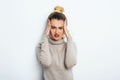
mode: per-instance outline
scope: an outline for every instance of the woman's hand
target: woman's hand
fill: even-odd
[[[67,28],[67,23],[65,19],[64,24],[64,32],[67,38],[67,40],[70,39],[72,39],[71,34],[70,36],[69,32]]]
[[[47,36],[50,34],[51,24],[50,25],[50,20],[48,20],[47,27],[45,33]]]

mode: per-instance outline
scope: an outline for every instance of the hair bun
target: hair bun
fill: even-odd
[[[64,12],[64,8],[60,6],[55,6],[54,8],[54,12],[64,13],[62,12]]]

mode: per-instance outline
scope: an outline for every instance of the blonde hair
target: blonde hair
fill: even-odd
[[[63,21],[67,20],[66,16],[63,14],[64,10],[64,8],[60,6],[56,6],[55,5],[54,10],[48,17],[49,20],[54,19],[63,20]]]
[[[54,8],[54,12],[64,13],[62,12],[64,12],[64,8],[60,6],[55,6]]]

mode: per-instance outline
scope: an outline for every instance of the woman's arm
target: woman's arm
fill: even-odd
[[[77,51],[75,43],[70,39],[69,38],[66,44],[66,54],[65,61],[65,65],[68,69],[74,67],[72,66],[76,65],[77,61]]]
[[[49,22],[46,30],[42,38],[42,39],[37,48],[38,48],[38,56],[37,54],[38,58],[38,59],[43,66],[48,67],[50,66],[52,61],[51,56],[49,49],[48,37],[50,29],[50,27]]]
[[[65,20],[64,27],[64,32],[67,38],[66,49],[65,63],[65,65],[68,69],[73,67],[77,62],[77,49],[75,44],[73,40],[72,39],[72,38],[67,29],[66,22]]]

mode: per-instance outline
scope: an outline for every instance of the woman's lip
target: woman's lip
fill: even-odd
[[[56,34],[53,36],[58,37],[59,37],[59,34]]]

